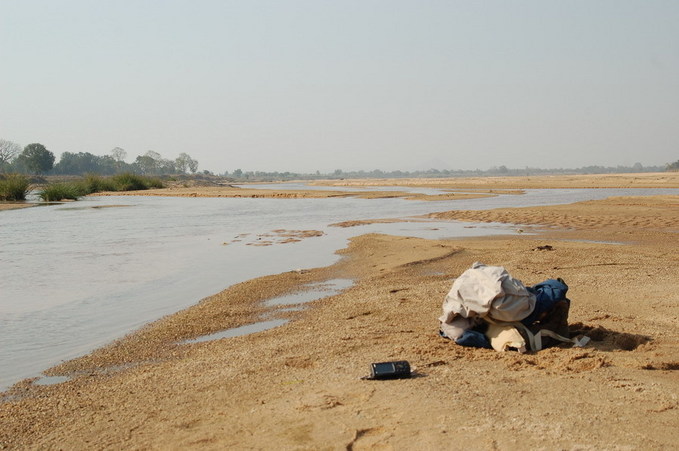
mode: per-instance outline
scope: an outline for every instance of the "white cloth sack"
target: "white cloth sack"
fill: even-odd
[[[530,293],[520,280],[512,278],[503,267],[495,266],[488,266],[480,262],[476,262],[455,280],[450,291],[443,302],[443,314],[439,319],[442,323],[451,324],[456,317],[473,318],[477,316],[490,318],[497,321],[512,322],[520,321],[530,315],[535,307],[536,299],[534,295]]]
[[[462,316],[457,316],[449,322],[441,322],[440,327],[441,331],[445,334],[446,337],[452,340],[456,340],[463,335],[464,332],[469,329],[473,326],[473,322],[471,319],[460,317]]]

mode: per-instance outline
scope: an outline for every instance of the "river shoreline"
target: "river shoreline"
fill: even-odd
[[[679,196],[619,197],[562,206],[435,213],[439,219],[504,222],[542,226],[540,235],[433,240],[372,234],[354,237],[339,261],[331,266],[271,275],[240,283],[187,309],[164,318],[104,348],[51,369],[47,374],[73,377],[62,384],[38,386],[26,381],[16,385],[0,405],[0,448],[264,448],[274,443],[281,449],[434,449],[465,442],[470,449],[584,448],[672,448],[674,441],[673,426],[679,421],[678,345],[679,298],[675,287],[679,274],[677,234],[679,230]],[[570,325],[593,333],[592,346],[582,349],[560,347],[525,355],[459,347],[437,336],[437,317],[452,280],[475,261],[505,266],[511,274],[530,285],[552,277],[563,277],[570,286]],[[301,311],[266,305],[267,300],[302,290],[311,284],[338,278],[353,279],[355,284],[342,292],[310,303]],[[371,361],[408,359],[420,377],[392,382],[360,381]],[[263,318],[292,320],[280,327],[245,336],[188,345],[178,344],[184,340],[256,322]]]

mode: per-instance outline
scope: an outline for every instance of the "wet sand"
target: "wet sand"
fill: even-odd
[[[5,210],[10,210],[14,209],[27,208],[35,205],[36,204],[32,204],[20,202],[10,202],[0,201],[0,211]]]
[[[80,449],[84,448],[169,449],[534,449],[670,449],[675,447],[679,410],[679,290],[679,196],[669,196],[616,198],[561,206],[467,212],[461,211],[432,213],[439,220],[500,221],[518,224],[526,233],[517,236],[437,241],[381,235],[355,237],[335,265],[267,276],[238,284],[91,354],[50,369],[50,375],[71,375],[71,381],[42,387],[24,380],[7,393],[0,407],[0,449]],[[564,278],[569,285],[571,331],[586,331],[594,341],[584,349],[557,347],[525,355],[459,347],[437,335],[437,317],[453,279],[476,261],[505,266],[512,275],[530,285],[555,276]],[[266,306],[264,301],[300,290],[309,283],[351,277],[356,283],[342,293],[314,301],[301,311]],[[275,317],[293,319],[283,326],[250,335],[192,344],[179,344],[184,340]],[[416,370],[417,378],[391,381],[361,381],[371,362],[407,359]],[[677,187],[677,177],[671,177],[662,187]],[[520,182],[513,186],[498,184],[497,189],[521,189]]]

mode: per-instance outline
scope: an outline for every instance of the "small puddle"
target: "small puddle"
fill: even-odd
[[[590,243],[597,244],[618,245],[625,245],[627,244],[622,242],[608,241],[593,240],[575,239],[567,239],[561,241],[573,242]]]
[[[311,289],[267,300],[264,304],[268,307],[279,306],[286,306],[288,307],[279,309],[279,311],[297,311],[302,309],[303,307],[299,305],[329,296],[334,295],[351,286],[353,283],[353,279],[333,279],[308,285],[306,287]],[[199,337],[181,342],[180,344],[190,344],[248,335],[254,333],[263,331],[277,327],[287,323],[289,319],[272,319],[238,327]]]
[[[271,329],[282,325],[290,321],[286,319],[275,319],[273,320],[263,321],[218,332],[182,342],[181,344],[190,344],[203,342],[246,335]]]
[[[84,372],[75,372],[68,376],[48,376],[42,375],[32,382],[33,385],[46,386],[56,385],[70,380],[82,374],[89,374],[93,375],[91,371]],[[125,370],[136,366],[144,362],[136,362],[110,366],[111,367],[101,367],[94,371],[94,373],[101,374],[109,374]]]
[[[305,309],[305,306],[301,305],[291,305],[293,306],[285,307],[277,309],[277,312],[294,312],[301,311]]]
[[[424,276],[443,276],[447,275],[447,273],[443,271],[430,270],[428,271],[423,271],[420,273]]]
[[[288,295],[282,296],[265,301],[264,305],[268,307],[287,305],[292,305],[306,303],[325,297],[335,295],[354,284],[352,279],[333,279],[313,284],[307,285],[308,290],[298,292]]]
[[[34,385],[46,386],[59,384],[68,381],[70,378],[66,376],[43,376],[33,382]]]

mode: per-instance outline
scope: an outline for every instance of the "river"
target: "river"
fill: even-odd
[[[515,233],[516,227],[498,224],[478,224],[471,228],[466,222],[410,222],[343,228],[329,226],[340,221],[379,218],[402,218],[437,211],[547,205],[605,198],[613,195],[678,194],[679,190],[648,190],[595,189],[591,190],[529,190],[523,195],[503,195],[489,198],[432,202],[397,199],[364,199],[346,198],[310,199],[190,198],[129,196],[90,197],[74,202],[0,212],[0,391],[24,378],[39,376],[42,371],[65,360],[85,354],[152,321],[185,308],[236,283],[260,276],[298,269],[330,265],[337,259],[335,251],[345,246],[351,236],[374,232],[430,238],[457,237]],[[277,230],[320,230],[324,235],[292,243],[263,246],[249,246],[259,236]]]

